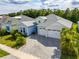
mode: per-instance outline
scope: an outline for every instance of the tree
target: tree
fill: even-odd
[[[79,33],[76,32],[75,30],[73,30],[73,28],[72,29],[67,29],[67,28],[62,29],[62,32],[61,32],[61,40],[60,40],[60,45],[61,45],[61,54],[66,56],[66,59],[72,59],[72,58],[70,58],[70,57],[74,57],[74,59],[76,58],[77,59],[77,58],[79,54],[78,53],[79,51],[78,50],[79,48],[78,47],[79,47],[78,43],[79,43],[79,40],[78,39],[79,39]],[[68,58],[67,58],[68,55]],[[70,57],[69,56],[70,56]]]
[[[67,8],[63,15],[63,17],[70,20],[71,14],[71,12],[69,8]]]
[[[75,22],[76,24],[79,19],[78,10],[76,7],[73,11],[72,9],[71,21]]]
[[[64,13],[64,11],[59,9],[54,9],[53,13],[57,15],[62,17]]]

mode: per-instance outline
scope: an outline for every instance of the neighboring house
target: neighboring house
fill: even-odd
[[[6,32],[11,32],[13,30],[17,30],[18,20],[14,19],[13,17],[9,17],[5,24],[4,25],[5,27],[4,28],[8,31]]]
[[[9,33],[11,30],[17,30],[22,33],[26,35],[30,35],[34,32],[36,32],[36,27],[34,19],[27,16],[21,15],[20,16],[12,17],[10,19],[6,24],[6,28]]]
[[[8,18],[8,16],[3,16],[5,15],[1,16],[0,17],[0,28],[4,28],[4,24],[5,24]]]
[[[0,16],[0,30],[2,27],[2,16]]]
[[[51,14],[49,15],[44,17],[43,15],[41,18],[41,16],[35,19],[39,21],[36,21],[38,25],[37,24],[38,30],[38,35],[41,35],[46,37],[55,38],[60,38],[60,33],[62,29],[62,28],[67,27],[67,28],[71,28],[72,24],[72,22],[63,18],[60,17],[53,14]]]

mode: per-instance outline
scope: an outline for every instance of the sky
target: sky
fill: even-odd
[[[0,0],[0,14],[5,14],[15,12],[22,10],[25,10],[33,8],[34,9],[39,9],[43,8],[48,9],[46,8],[55,9],[65,9],[69,8],[72,9],[76,7],[78,8],[79,6],[79,0]]]

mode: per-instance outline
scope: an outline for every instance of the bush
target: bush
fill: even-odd
[[[76,28],[76,27],[73,29],[74,28],[70,29],[64,28],[61,33],[61,41],[60,39],[61,43],[61,54],[68,56],[72,56],[76,57],[74,56],[78,57],[79,53],[78,55],[78,51],[79,47],[78,49],[79,45],[78,46],[79,41],[78,38],[79,40],[79,34],[75,28]]]
[[[20,33],[19,32],[14,30],[12,31],[10,31],[12,32],[7,35],[6,36],[7,32],[4,30],[1,30],[0,34],[2,35],[0,38],[0,44],[3,44],[9,46],[13,48],[19,48],[25,43],[26,43],[25,37]],[[7,55],[9,53],[3,52],[5,51],[0,50],[0,57]],[[3,37],[3,35],[4,35],[4,36]],[[14,38],[15,38],[15,39],[14,40]]]
[[[17,37],[16,41],[16,45],[22,45],[26,42],[24,37]]]
[[[1,29],[0,32],[0,36],[3,36],[7,34],[7,31],[5,29]]]

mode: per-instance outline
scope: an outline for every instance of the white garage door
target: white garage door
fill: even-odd
[[[38,34],[44,36],[46,36],[46,30],[44,29],[38,29]]]
[[[48,37],[55,38],[60,38],[60,32],[56,31],[48,31]]]
[[[46,37],[55,38],[60,38],[60,32],[56,31],[50,31],[52,30],[47,31],[44,29],[38,29],[38,35],[41,35]]]

